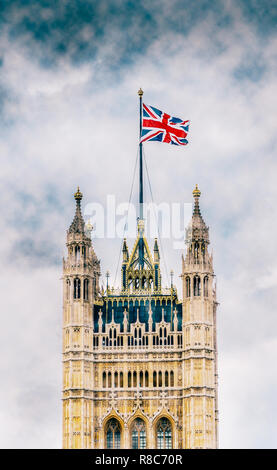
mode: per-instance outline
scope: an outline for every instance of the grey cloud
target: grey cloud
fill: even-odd
[[[218,281],[220,370],[220,442],[222,447],[276,447],[276,434],[273,429],[276,410],[272,389],[276,391],[276,381],[272,374],[276,353],[276,288],[277,284],[276,215],[276,95],[276,35],[261,43],[253,28],[236,12],[235,21],[224,24],[223,30],[217,27],[214,15],[206,15],[202,22],[193,26],[187,35],[170,32],[153,40],[144,54],[137,57],[137,61],[122,68],[120,81],[115,80],[108,88],[95,72],[98,62],[85,60],[78,67],[67,60],[58,62],[55,69],[41,66],[27,51],[33,44],[30,34],[24,33],[25,45],[3,36],[3,49],[10,52],[4,56],[3,73],[16,100],[7,102],[5,113],[13,123],[9,128],[1,129],[1,236],[0,254],[5,273],[1,285],[3,304],[1,339],[1,366],[8,388],[1,390],[1,402],[8,405],[0,411],[2,420],[10,425],[2,429],[1,445],[11,447],[61,447],[61,405],[58,397],[61,384],[61,259],[65,244],[65,234],[74,214],[73,193],[79,183],[84,196],[83,204],[95,201],[105,203],[106,194],[115,194],[118,202],[127,201],[137,149],[138,121],[137,89],[141,86],[145,91],[145,101],[178,116],[191,119],[190,141],[186,149],[176,149],[165,145],[149,143],[145,150],[155,201],[191,202],[193,186],[198,183],[202,193],[200,202],[203,215],[209,226]],[[94,240],[94,247],[101,261],[102,274],[109,268],[114,279],[121,240]],[[234,78],[234,71],[238,69],[249,51],[253,58],[263,57],[264,72],[259,81]],[[173,267],[180,296],[181,250],[174,250],[170,240],[163,243],[168,272]],[[104,43],[102,53],[111,54],[113,49]],[[39,423],[40,409],[43,417],[43,432]],[[164,13],[173,16],[167,2]],[[22,434],[23,425],[33,432]],[[163,261],[163,279],[166,284],[165,265]],[[256,410],[256,403],[262,403],[262,410]],[[47,40],[40,48],[47,50]],[[34,408],[29,409],[34,396]]]

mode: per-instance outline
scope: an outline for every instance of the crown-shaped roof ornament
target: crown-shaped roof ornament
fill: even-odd
[[[144,96],[143,95],[143,90],[140,88],[138,91],[139,98],[140,97]]]
[[[74,195],[75,200],[77,201],[81,201],[83,196],[83,195],[80,191],[79,185],[76,192]]]
[[[199,198],[201,194],[201,191],[199,189],[197,183],[195,187],[195,188],[192,193],[193,195],[193,197],[197,197]]]

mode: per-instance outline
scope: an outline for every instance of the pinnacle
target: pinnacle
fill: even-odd
[[[81,201],[83,196],[78,186],[76,193],[75,192],[74,197],[76,201],[76,209],[74,218],[69,228],[68,232],[71,233],[84,233],[84,228],[85,224],[81,211]]]

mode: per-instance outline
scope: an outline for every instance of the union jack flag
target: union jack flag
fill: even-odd
[[[181,119],[173,117],[166,113],[159,110],[152,106],[147,105],[143,103],[143,110],[142,129],[140,142],[153,141],[166,142],[175,145],[184,145],[188,144],[188,140],[186,139],[189,129],[189,120],[184,121]]]

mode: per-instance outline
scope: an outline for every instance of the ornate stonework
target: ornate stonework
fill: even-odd
[[[76,211],[74,219],[67,233],[67,256],[63,265],[63,448],[217,448],[217,388],[216,297],[212,256],[208,253],[209,231],[201,215],[199,205],[200,190],[196,187],[193,193],[195,199],[193,216],[186,234],[187,251],[182,266],[183,302],[178,299],[176,288],[163,289],[161,283],[159,247],[156,239],[152,256],[144,233],[143,220],[138,223],[138,237],[130,255],[125,239],[123,245],[123,259],[121,273],[121,288],[117,290],[108,286],[106,292],[99,290],[100,263],[85,230],[81,209],[82,195],[79,190],[75,193]]]

